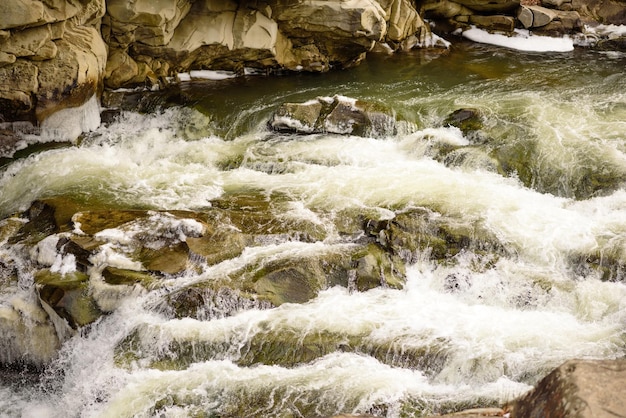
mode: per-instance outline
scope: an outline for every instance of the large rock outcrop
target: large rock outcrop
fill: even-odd
[[[5,0],[0,6],[0,122],[29,121],[37,133],[42,127],[52,139],[74,141],[79,134],[99,125],[99,100],[103,85],[110,88],[165,85],[179,73],[201,69],[229,70],[241,73],[247,68],[268,72],[289,70],[322,72],[334,67],[345,68],[359,63],[377,42],[388,42],[392,49],[407,49],[424,43],[431,34],[410,0],[293,1],[281,0],[259,1],[203,0],[138,0],[131,2],[119,0]],[[0,142],[15,141],[3,133]],[[66,112],[49,119],[61,110]]]
[[[105,0],[50,0],[46,1],[30,0],[5,0],[0,5],[0,92],[0,122],[10,122],[18,120],[27,120],[37,125],[42,123],[51,115],[61,110],[75,108],[86,104],[97,105],[97,101],[89,102],[92,97],[98,97],[102,89],[107,55],[107,48],[100,34],[100,21],[105,12]],[[65,129],[65,121],[54,121],[47,127],[53,136],[58,129]],[[98,111],[94,113],[96,120],[90,124],[84,121],[79,123],[81,129],[99,125]],[[76,128],[70,128],[71,135],[76,135]],[[65,119],[75,116],[66,114]]]
[[[120,0],[4,0],[0,5],[0,146],[4,155],[7,144],[20,140],[7,133],[14,121],[29,121],[35,133],[44,130],[49,139],[74,141],[82,133],[98,126],[100,93],[103,87],[111,88],[167,85],[180,73],[196,70],[229,70],[241,74],[249,70],[265,72],[300,71],[322,72],[334,68],[347,68],[357,64],[378,44],[384,44],[386,50],[396,51],[431,45],[434,38],[421,17],[433,20],[441,34],[476,26],[492,31],[512,33],[515,28],[526,27],[537,33],[556,34],[581,34],[589,24],[626,24],[626,5],[620,0],[391,0],[243,0],[136,0],[132,2]],[[600,48],[625,49],[626,36],[615,38],[594,30],[591,36]]]
[[[108,0],[108,13],[104,20],[103,35],[110,47],[106,78],[106,85],[113,88],[146,83],[154,84],[178,73],[196,69],[216,69],[242,72],[247,67],[265,71],[326,71],[332,67],[346,68],[359,62],[376,42],[394,42],[399,47],[402,41],[414,46],[431,33],[409,0],[387,0],[379,2],[373,0],[287,1],[245,2],[202,0],[163,0],[157,8],[152,1],[137,1],[131,4],[120,0]]]

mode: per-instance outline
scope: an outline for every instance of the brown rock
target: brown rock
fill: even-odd
[[[476,11],[494,13],[513,10],[520,5],[520,0],[494,0],[490,1],[480,0],[455,0],[456,2]]]
[[[501,32],[512,33],[515,27],[515,20],[512,16],[496,15],[491,15],[487,16],[479,15],[473,15],[469,17],[469,23],[490,31],[496,31]]]
[[[514,402],[512,414],[512,418],[539,417],[570,417],[585,418],[622,417],[626,416],[626,397],[623,392],[626,387],[626,358],[616,360],[571,360],[560,366],[539,382],[534,389]]]

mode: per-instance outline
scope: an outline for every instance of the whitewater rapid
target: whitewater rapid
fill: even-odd
[[[621,267],[626,263],[626,190],[621,183],[583,196],[576,186],[599,171],[618,177],[626,172],[626,86],[623,76],[623,59],[590,54],[549,57],[508,53],[490,46],[466,47],[458,58],[413,56],[373,59],[355,71],[319,78],[226,80],[233,85],[194,84],[196,108],[170,107],[150,113],[122,112],[117,120],[88,134],[75,146],[37,153],[11,163],[0,171],[0,213],[5,217],[28,208],[33,200],[65,194],[98,207],[160,211],[149,219],[153,233],[175,221],[162,211],[209,210],[220,196],[253,193],[266,197],[276,219],[305,221],[326,231],[323,241],[261,242],[229,260],[164,280],[157,290],[138,289],[117,295],[94,271],[90,291],[110,294],[111,313],[67,339],[41,376],[8,369],[0,382],[0,408],[9,416],[35,417],[264,416],[325,416],[337,413],[368,413],[389,417],[420,415],[483,405],[501,405],[530,389],[540,377],[570,358],[618,358],[626,355],[626,288]],[[362,292],[340,287],[326,288],[305,304],[288,303],[275,307],[219,295],[220,306],[208,306],[204,316],[175,318],[162,308],[164,298],[178,290],[223,277],[262,260],[302,257],[349,248],[333,221],[348,210],[368,211],[384,221],[412,208],[426,211],[432,220],[477,231],[497,240],[500,251],[466,248],[443,262],[429,258],[428,250],[417,255],[407,270],[403,289],[381,287]],[[266,123],[273,109],[283,101],[309,100],[330,93],[381,101],[395,108],[401,123],[397,134],[378,139],[324,134],[294,135],[269,132]],[[526,185],[521,175],[495,170],[491,151],[532,139],[536,177]],[[461,107],[479,108],[485,119],[484,133],[492,148],[441,122],[447,114]],[[112,244],[99,254],[95,265],[134,266],[114,251],[134,241],[140,232],[131,226],[107,229],[98,236]],[[0,319],[28,313],[23,306],[36,302],[25,270],[18,285],[0,292]],[[455,165],[435,154],[442,147],[459,147],[471,156]],[[41,261],[55,266],[57,237],[39,244]],[[610,277],[585,263],[596,258],[609,260],[618,266]],[[0,236],[1,258],[20,252]],[[200,224],[189,221],[181,227],[187,235],[202,232]],[[59,259],[56,269],[72,271],[71,259]],[[279,358],[271,347],[287,347]],[[215,103],[229,91],[233,100]]]

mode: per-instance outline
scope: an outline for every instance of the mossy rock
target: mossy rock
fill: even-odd
[[[393,367],[397,367],[420,370],[427,376],[431,378],[436,376],[444,367],[450,354],[450,343],[446,338],[440,337],[431,339],[426,338],[418,343],[414,341],[410,343],[401,340],[378,343],[364,342],[357,347],[357,351],[365,353],[374,357],[382,363],[387,364]]]
[[[502,175],[509,176],[516,175],[525,186],[532,187],[533,179],[537,177],[534,160],[538,152],[538,144],[536,140],[521,140],[511,144],[507,144],[494,149],[491,155],[499,164],[499,171]]]
[[[574,255],[569,258],[575,272],[583,276],[595,274],[603,281],[622,282],[626,282],[626,262],[622,257],[618,250],[613,251],[595,252],[592,254],[584,254]]]
[[[154,342],[154,335],[160,335],[158,328],[147,327],[136,329],[117,345],[115,352],[115,360],[118,367],[130,368],[134,362],[140,361],[148,367],[163,370],[183,370],[193,364],[210,360],[232,359],[239,367],[249,367],[260,364],[293,367],[309,363],[334,352],[343,352],[356,353],[371,356],[387,365],[420,370],[430,377],[436,376],[444,367],[449,355],[449,341],[441,337],[432,339],[427,337],[421,342],[396,340],[390,341],[374,341],[370,339],[369,331],[365,330],[359,334],[351,334],[320,330],[313,332],[307,329],[287,328],[277,328],[259,323],[258,328],[250,329],[253,334],[249,340],[232,342],[228,339],[199,339],[194,334],[188,338],[171,340],[163,346]]]
[[[13,237],[21,230],[25,223],[22,219],[15,217],[10,217],[0,221],[0,243],[8,241]]]
[[[394,260],[376,244],[354,245],[349,249],[336,252],[328,252],[316,255],[274,260],[261,265],[242,275],[243,281],[243,288],[263,300],[267,300],[277,306],[283,303],[303,303],[317,296],[320,290],[337,285],[348,287],[354,286],[356,290],[363,291],[382,286],[398,288],[402,287],[404,283],[404,264],[399,258]]]
[[[227,225],[243,234],[269,237],[273,236],[291,240],[296,240],[308,242],[322,241],[326,236],[326,231],[321,225],[302,219],[285,218],[281,216],[287,209],[291,199],[275,192],[270,196],[256,190],[248,190],[246,191],[234,191],[226,193],[218,199],[210,201],[214,209],[207,211],[207,223],[214,225],[218,225],[225,229]]]
[[[0,294],[4,293],[9,288],[18,283],[18,271],[16,263],[13,259],[4,259],[4,256],[0,261]]]
[[[252,294],[228,287],[229,281],[224,282],[218,279],[181,288],[167,295],[163,309],[167,314],[177,318],[189,317],[204,320],[227,317],[243,310],[256,309],[269,309],[275,306],[271,303],[257,298]]]
[[[453,149],[442,155],[438,155],[435,159],[450,167],[462,167],[472,169],[482,170],[499,173],[500,165],[498,160],[489,155],[489,150],[484,146],[466,146]]]
[[[366,230],[370,235],[374,236],[379,244],[388,251],[408,262],[414,261],[418,253],[429,251],[434,258],[444,258],[448,251],[445,239],[438,235],[438,228],[434,225],[432,213],[425,209],[412,209],[397,213],[393,220],[375,221],[367,221]]]
[[[148,215],[147,211],[139,210],[103,210],[99,211],[88,211],[75,213],[72,219],[74,223],[78,225],[83,232],[88,235],[93,235],[106,229],[110,229],[117,228],[126,223],[139,219],[146,218]]]
[[[149,289],[153,287],[158,277],[149,272],[130,270],[107,266],[102,270],[102,276],[105,282],[112,285],[131,285],[140,284],[145,288]]]
[[[462,108],[456,110],[447,116],[444,120],[443,125],[457,127],[462,131],[465,136],[473,133],[482,129],[484,125],[481,110],[474,108]]]
[[[312,256],[310,257],[286,258],[263,263],[248,273],[243,273],[243,290],[258,296],[261,300],[266,300],[277,306],[286,303],[302,303],[312,299],[322,290],[327,287],[327,281],[320,257]]]
[[[147,270],[160,272],[165,274],[174,275],[182,273],[187,270],[189,259],[189,247],[186,242],[179,242],[179,243],[161,248],[155,249],[148,247],[142,247],[139,252],[138,259]]]
[[[32,203],[28,210],[22,215],[29,220],[23,225],[16,234],[9,238],[9,244],[14,244],[18,242],[28,245],[33,245],[50,235],[60,231],[60,229],[55,217],[55,208],[44,202],[39,200]]]
[[[234,258],[240,255],[247,246],[251,244],[252,238],[250,235],[242,233],[235,228],[219,227],[214,230],[206,233],[202,237],[196,238],[187,238],[187,245],[191,253],[201,257],[209,265],[214,265],[226,260]]]
[[[376,238],[377,243],[392,254],[407,262],[414,262],[420,254],[429,254],[430,258],[441,262],[452,258],[460,252],[466,250],[475,251],[480,254],[507,254],[507,250],[492,233],[476,222],[469,223],[463,222],[444,216],[438,216],[429,210],[421,208],[399,211],[394,219],[377,222],[367,222],[366,231]]]
[[[622,165],[610,161],[599,151],[595,150],[573,149],[565,152],[571,153],[572,161],[551,160],[546,158],[537,139],[527,139],[495,147],[489,154],[498,164],[498,173],[507,176],[517,176],[526,187],[532,188],[541,193],[550,193],[556,196],[579,199],[580,200],[606,194],[615,191],[626,182],[626,171]]]
[[[372,243],[364,245],[353,245],[343,246],[339,249],[325,250],[317,254],[304,255],[297,257],[284,257],[271,260],[263,259],[231,272],[225,277],[212,277],[207,280],[179,290],[168,296],[165,305],[174,317],[205,317],[224,316],[230,314],[217,306],[220,302],[240,309],[267,308],[287,303],[304,303],[316,297],[320,291],[333,286],[342,286],[355,291],[363,291],[382,286],[386,287],[401,288],[404,284],[405,275],[404,264],[400,259],[389,254],[378,245]]]
[[[310,362],[331,353],[338,351],[345,351],[354,352],[363,336],[355,336],[322,331],[306,333],[299,330],[286,330],[271,331],[256,334],[241,350],[241,356],[237,362],[241,366],[251,366],[256,364],[275,365],[286,367],[293,367]]]
[[[86,274],[79,272],[70,273],[63,275],[46,270],[39,270],[35,275],[36,288],[42,302],[49,306],[74,329],[87,325],[97,320],[102,314],[93,298],[89,293],[89,278]]]
[[[391,255],[380,246],[373,243],[371,243],[360,248],[352,254],[352,259],[354,267],[356,289],[359,291],[364,291],[379,287],[387,287],[399,289],[403,287],[406,273],[404,262],[399,257]]]

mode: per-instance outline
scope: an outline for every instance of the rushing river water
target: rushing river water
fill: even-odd
[[[254,191],[270,200],[280,195],[279,217],[315,224],[325,231],[323,240],[257,243],[227,262],[169,279],[159,290],[129,293],[113,312],[65,340],[58,354],[41,373],[13,368],[0,371],[0,415],[32,417],[328,416],[337,413],[366,413],[394,417],[501,404],[528,390],[543,375],[569,358],[618,358],[626,355],[626,187],[626,55],[585,50],[562,53],[522,53],[494,47],[459,43],[446,53],[423,52],[371,57],[357,68],[320,75],[254,76],[220,81],[193,81],[182,85],[179,92],[145,99],[149,113],[123,112],[118,120],[86,136],[78,146],[49,150],[13,162],[0,170],[0,214],[4,217],[28,208],[32,200],[64,195],[101,208],[208,211],[223,196]],[[167,294],[259,259],[331,251],[346,244],[338,235],[334,214],[352,210],[377,214],[383,221],[415,207],[428,212],[431,219],[485,230],[494,244],[482,252],[470,247],[442,261],[431,258],[427,249],[412,256],[402,289],[381,286],[361,293],[340,286],[323,289],[311,301],[274,306],[217,297],[201,316],[176,318],[159,308]],[[266,122],[279,104],[337,95],[382,103],[394,110],[399,121],[397,133],[375,138],[334,135],[289,135],[269,132]],[[0,316],[8,322],[20,301],[37,303],[27,272],[0,293]],[[478,134],[469,137],[441,122],[459,108],[478,108],[483,124]],[[249,360],[249,352],[286,341],[290,359]],[[128,341],[136,342],[133,361],[119,360]],[[3,261],[14,250],[1,235]],[[331,350],[318,348],[325,338],[334,341]],[[90,278],[94,293],[98,291],[97,277]],[[168,106],[173,101],[188,103],[188,107]]]

